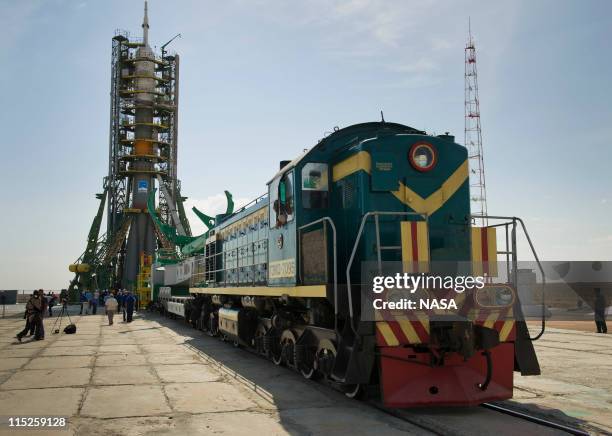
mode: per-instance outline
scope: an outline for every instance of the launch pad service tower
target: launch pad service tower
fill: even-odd
[[[165,49],[170,41],[162,46],[161,53],[157,53],[149,46],[149,28],[147,4],[145,0],[142,38],[132,38],[127,32],[117,31],[112,41],[110,132],[108,176],[104,180],[104,192],[98,195],[100,206],[89,233],[87,249],[69,269],[76,274],[70,285],[71,290],[101,288],[127,288],[141,293],[148,293],[152,259],[157,249],[172,252],[176,249],[160,231],[159,226],[166,224],[174,226],[181,235],[191,235],[189,225],[185,216],[177,173],[177,151],[179,55],[167,53]],[[106,200],[107,223],[106,236],[98,237]],[[154,220],[150,213],[152,208],[160,219]]]

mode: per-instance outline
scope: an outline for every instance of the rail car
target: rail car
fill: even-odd
[[[194,327],[244,347],[249,347],[279,365],[287,365],[309,379],[321,376],[351,397],[375,392],[387,407],[470,405],[512,398],[514,370],[526,375],[540,374],[539,366],[516,294],[516,233],[525,225],[517,218],[490,217],[496,224],[477,228],[471,216],[467,150],[449,135],[433,136],[408,126],[386,122],[371,122],[338,129],[293,161],[282,161],[279,170],[267,184],[267,193],[236,212],[228,215],[218,215],[198,254],[182,261],[192,269],[189,299],[174,300],[166,295],[166,311],[186,318]],[[472,298],[470,309],[483,315],[470,318],[465,313],[449,316],[426,313],[414,318],[390,310],[367,320],[361,307],[367,286],[360,271],[363,265],[393,262],[413,266],[414,275],[438,261],[469,262],[474,269],[494,269],[499,250],[510,260],[507,285],[487,288],[489,299]],[[496,230],[506,230],[506,250],[496,249]]]

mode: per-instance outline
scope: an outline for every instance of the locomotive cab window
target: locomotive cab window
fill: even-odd
[[[326,208],[328,205],[328,194],[329,190],[328,181],[328,165],[321,163],[306,163],[301,172],[302,184],[302,204],[304,208],[311,209],[315,209]]]
[[[271,227],[279,227],[293,220],[294,214],[294,197],[293,193],[294,181],[293,170],[280,177],[270,183],[270,190],[269,194],[270,202],[270,219]]]

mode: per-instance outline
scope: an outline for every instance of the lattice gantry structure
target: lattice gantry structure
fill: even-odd
[[[177,147],[179,76],[179,57],[177,53],[167,54],[164,44],[160,53],[155,52],[149,45],[148,7],[145,1],[142,37],[132,37],[126,31],[117,31],[112,39],[109,160],[108,175],[104,181],[104,193],[98,196],[101,204],[89,234],[87,249],[69,269],[76,274],[70,287],[102,288],[117,287],[136,289],[143,256],[154,256],[157,248],[173,251],[175,247],[171,246],[151,217],[148,203],[149,195],[157,193],[154,207],[161,223],[174,226],[181,235],[192,235],[185,214],[177,172]],[[105,199],[107,218],[106,234],[99,239],[98,235]]]
[[[465,48],[465,130],[464,145],[468,148],[470,175],[471,201],[472,214],[483,217],[487,215],[486,187],[482,141],[480,109],[478,90],[478,80],[475,43],[471,33],[471,25],[470,23],[468,41]],[[480,218],[478,225],[487,225],[486,218]]]

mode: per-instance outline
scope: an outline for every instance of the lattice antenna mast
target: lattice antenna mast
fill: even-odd
[[[471,198],[472,214],[482,217],[476,219],[476,225],[481,225],[486,226],[488,223],[486,218],[487,212],[486,189],[481,128],[481,122],[478,91],[478,86],[476,52],[474,41],[471,32],[471,22],[469,22],[469,28],[468,41],[465,48],[465,120],[464,143],[468,150],[470,174],[470,192]]]

